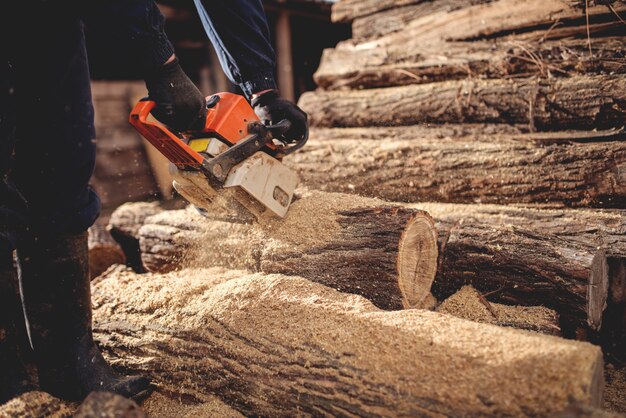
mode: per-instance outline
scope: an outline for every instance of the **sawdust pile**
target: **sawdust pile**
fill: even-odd
[[[76,408],[76,405],[72,405],[43,392],[33,391],[24,394],[0,406],[0,418],[37,418],[41,417],[52,418],[68,418],[73,416],[73,412]]]
[[[545,332],[556,334],[560,332],[558,325],[558,314],[551,309],[539,306],[528,307],[524,306],[511,306],[488,302],[483,298],[477,290],[470,285],[466,285],[453,295],[447,299],[438,307],[437,311],[473,321],[498,325]]]
[[[605,408],[614,411],[618,411],[626,414],[626,365],[617,366],[609,363],[606,368],[606,374],[605,372],[606,382],[604,404]]]
[[[142,407],[148,418],[196,418],[205,417],[234,418],[243,418],[243,415],[217,398],[214,398],[209,401],[201,403],[184,403],[175,399],[170,398],[160,393],[154,393],[142,403]]]
[[[359,414],[416,414],[422,407],[459,415],[467,413],[503,415],[539,414],[562,409],[572,401],[589,402],[598,386],[597,375],[601,361],[599,349],[589,344],[476,323],[433,312],[417,310],[383,312],[361,297],[342,293],[301,278],[228,271],[221,269],[194,269],[163,275],[137,275],[128,271],[113,271],[94,288],[95,320],[99,338],[106,350],[119,355],[118,361],[126,368],[140,372],[153,371],[157,380],[171,393],[179,391],[205,397],[214,387],[228,387],[228,403],[270,415],[278,410],[294,412],[303,408],[350,399],[351,408]],[[401,391],[387,391],[385,387],[401,387]],[[555,382],[548,387],[539,382]],[[370,404],[372,398],[377,399],[375,407]]]

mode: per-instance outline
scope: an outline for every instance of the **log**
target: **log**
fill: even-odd
[[[558,314],[553,310],[540,306],[511,306],[490,302],[470,285],[466,285],[436,308],[437,312],[449,314],[456,317],[478,322],[539,332],[544,334],[560,336],[561,332]]]
[[[36,391],[25,393],[14,399],[0,406],[0,417],[38,418],[42,417],[51,418],[68,418],[73,416],[73,411],[66,402],[53,397],[47,393]]]
[[[540,134],[514,134],[507,127],[502,134],[494,126],[490,130],[459,127],[414,127],[314,129],[306,148],[286,159],[287,164],[298,172],[304,184],[315,189],[337,192],[350,192],[401,202],[433,201],[457,203],[486,203],[507,204],[514,203],[559,204],[576,207],[626,207],[626,144],[622,133],[616,137],[621,140],[594,141],[595,132],[587,132],[587,139],[579,132],[557,132],[538,140]]]
[[[110,232],[112,236],[121,246],[127,258],[128,265],[138,272],[142,272],[141,257],[139,247],[139,241],[136,234],[146,218],[161,212],[163,210],[160,206],[158,202],[132,202],[121,205],[112,213],[107,228]]]
[[[89,262],[90,274],[92,279],[98,276],[105,271],[112,265],[117,264],[126,264],[126,257],[122,248],[112,237],[104,225],[97,224],[89,228],[88,233]]]
[[[113,272],[94,288],[95,328],[99,344],[119,366],[135,372],[151,374],[161,388],[180,397],[200,399],[212,392],[247,416],[333,415],[350,416],[547,416],[574,404],[599,406],[602,392],[602,355],[599,348],[590,344],[463,320],[448,315],[422,310],[383,312],[359,296],[345,294],[301,278],[278,275],[246,274],[234,271],[195,269],[160,275],[138,275],[132,272]]]
[[[84,399],[73,418],[91,418],[95,417],[102,418],[145,418],[146,414],[142,410],[134,401],[113,393],[107,392],[93,392]]]
[[[199,267],[218,266],[301,276],[345,292],[363,295],[379,307],[386,309],[396,309],[419,306],[427,298],[437,265],[437,235],[431,218],[425,212],[376,201],[355,202],[352,196],[314,192],[302,195],[291,207],[286,218],[254,226],[231,224],[218,221],[209,221],[191,210],[166,212],[149,218],[139,232],[144,267],[149,271],[165,272],[187,266]]]
[[[585,210],[538,210],[489,205],[419,204],[403,205],[404,209],[426,210],[437,220],[439,257],[435,282],[425,268],[406,279],[405,273],[398,273],[394,262],[398,239],[387,241],[353,241],[356,236],[352,233],[348,242],[360,242],[358,252],[352,252],[353,245],[332,246],[340,240],[336,236],[326,246],[292,247],[294,238],[304,240],[303,236],[323,237],[329,223],[311,220],[312,227],[306,227],[306,220],[311,214],[324,211],[306,209],[307,205],[296,202],[290,212],[287,225],[276,229],[245,226],[207,220],[192,211],[170,211],[151,217],[141,229],[143,257],[148,268],[154,271],[169,271],[180,268],[221,266],[273,273],[299,275],[341,290],[362,295],[385,309],[425,306],[431,287],[437,299],[444,300],[466,284],[471,284],[482,292],[498,291],[490,298],[496,302],[519,305],[541,305],[557,311],[566,323],[599,330],[612,282],[615,288],[623,277],[623,269],[626,258],[626,219],[624,211],[604,212]],[[310,192],[302,201],[313,200],[317,202],[348,201],[345,195]],[[353,196],[349,200],[353,207],[376,208],[391,204],[375,199]],[[359,227],[348,225],[356,218],[342,215],[345,231],[357,231]],[[303,223],[294,228],[298,233],[288,232],[299,219]],[[377,221],[369,228],[381,228],[385,224]],[[614,257],[615,267],[608,266],[609,257]],[[387,248],[388,253],[378,254],[380,248]],[[421,254],[419,260],[429,260]],[[402,303],[388,303],[400,299]]]
[[[606,129],[622,126],[626,111],[626,79],[619,75],[609,76],[582,76],[563,79],[541,80],[536,79],[453,81],[449,82],[344,92],[310,92],[302,95],[298,104],[309,114],[311,125],[321,127],[353,127],[409,125],[424,123],[489,123],[528,124],[532,128],[543,131],[553,131],[567,129]]]
[[[569,34],[555,29],[550,32],[540,31],[497,41],[453,42],[425,44],[415,39],[410,39],[383,47],[374,43],[342,44],[336,48],[324,50],[319,68],[314,75],[315,82],[326,90],[371,88],[408,85],[474,78],[510,78],[534,76],[544,77],[601,74],[623,74],[626,70],[626,59],[623,54],[624,45],[623,36],[592,38],[594,56],[590,57],[587,39],[564,37]],[[586,27],[582,26],[574,29],[586,31]],[[591,31],[601,27],[592,24]]]

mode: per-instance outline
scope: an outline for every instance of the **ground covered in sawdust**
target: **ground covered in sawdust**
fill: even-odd
[[[612,364],[607,364],[605,370],[605,380],[606,382],[604,394],[604,407],[609,410],[626,414],[626,365],[617,366]]]
[[[212,399],[203,403],[191,403],[180,400],[174,399],[163,394],[156,392],[151,395],[142,403],[142,407],[148,418],[202,418],[206,417],[227,418],[239,418],[244,416],[217,398]]]

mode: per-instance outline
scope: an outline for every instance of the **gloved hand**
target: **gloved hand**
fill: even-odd
[[[155,118],[166,125],[180,131],[192,129],[200,129],[204,127],[207,111],[205,98],[180,67],[178,59],[174,58],[171,62],[163,65],[145,79],[150,99],[156,102],[156,106],[152,113]]]
[[[295,142],[304,138],[308,131],[307,118],[307,114],[301,110],[298,106],[291,102],[281,98],[277,90],[268,90],[253,98],[251,104],[261,121],[270,124],[276,124],[284,120],[288,120],[291,124],[291,128],[276,138],[286,142]]]

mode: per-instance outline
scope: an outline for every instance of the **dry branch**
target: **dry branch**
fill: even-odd
[[[549,415],[573,404],[600,405],[602,389],[602,356],[599,348],[589,344],[467,321],[429,311],[417,310],[382,312],[359,296],[344,294],[301,278],[214,270],[186,270],[166,275],[140,276],[130,272],[112,272],[94,288],[96,332],[101,346],[115,358],[117,364],[136,372],[149,372],[167,392],[199,398],[214,392],[245,415],[266,416],[320,415],[395,416],[437,415],[458,416],[528,416]]]

